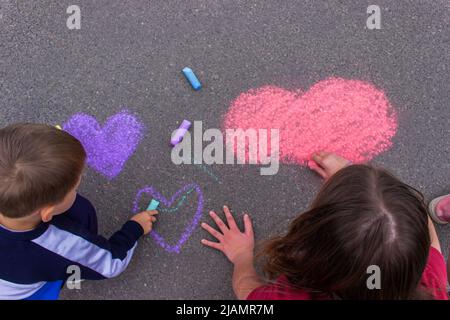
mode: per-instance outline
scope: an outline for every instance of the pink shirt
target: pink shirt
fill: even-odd
[[[293,288],[292,287],[285,276],[280,276],[274,284],[265,285],[258,288],[251,292],[247,298],[247,300],[326,300],[331,298],[327,295],[319,294]],[[435,248],[431,247],[427,264],[422,275],[421,281],[421,285],[431,291],[435,299],[440,300],[448,300],[448,296],[446,291],[447,275],[445,260],[442,254]]]

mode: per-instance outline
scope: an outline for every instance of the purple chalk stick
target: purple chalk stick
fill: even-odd
[[[181,142],[184,136],[189,129],[191,125],[191,122],[187,120],[183,120],[183,121],[180,126],[175,133],[171,139],[171,144],[174,146]]]

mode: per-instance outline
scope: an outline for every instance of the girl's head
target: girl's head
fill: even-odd
[[[273,239],[269,242],[262,253],[267,258],[264,270],[271,279],[279,275],[285,275],[293,286],[333,295],[345,299],[407,299],[425,297],[418,287],[421,276],[426,264],[430,245],[427,210],[420,193],[384,170],[364,165],[353,165],[341,170],[326,182],[312,204],[311,208],[293,221],[286,236]],[[367,270],[372,264],[380,267],[380,277],[381,289],[369,289],[366,282],[373,272]]]

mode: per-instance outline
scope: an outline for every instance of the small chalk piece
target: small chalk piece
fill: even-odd
[[[61,126],[59,125],[55,125],[55,129],[56,128],[60,130],[62,130]]]
[[[146,211],[150,211],[155,210],[157,209],[159,205],[159,201],[152,199]]]
[[[187,120],[183,120],[183,121],[180,126],[175,133],[171,139],[171,144],[174,146],[181,142],[184,136],[189,129],[191,125],[191,122]]]
[[[194,90],[196,91],[200,90],[202,86],[196,75],[194,73],[189,67],[185,67],[182,71],[186,78],[189,82]]]

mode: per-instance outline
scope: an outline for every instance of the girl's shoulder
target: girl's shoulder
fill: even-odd
[[[433,295],[435,299],[440,300],[448,300],[448,296],[446,288],[447,282],[447,272],[445,260],[441,252],[440,252],[435,248],[431,246],[428,259],[427,264],[423,272],[420,284]]]

